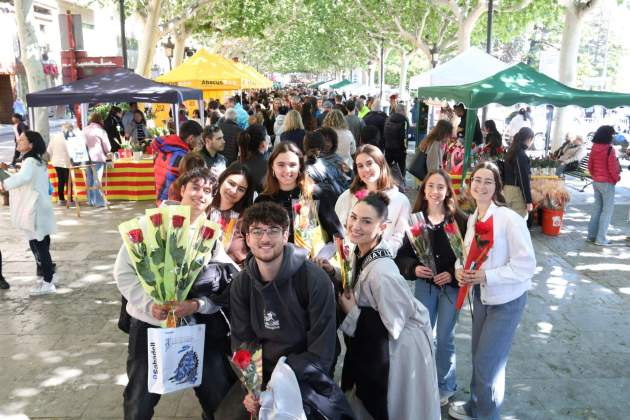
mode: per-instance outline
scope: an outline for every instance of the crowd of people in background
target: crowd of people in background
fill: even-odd
[[[191,206],[191,218],[205,217],[218,222],[235,218],[237,227],[228,244],[220,241],[185,301],[179,303],[175,313],[206,325],[203,384],[195,389],[206,418],[214,418],[214,412],[237,381],[225,357],[242,343],[257,342],[263,346],[263,376],[266,384],[281,356],[294,371],[301,389],[310,389],[303,401],[307,418],[332,418],[317,413],[333,413],[335,418],[440,419],[441,406],[450,405],[449,414],[455,419],[499,418],[504,398],[506,366],[515,332],[522,316],[536,266],[533,247],[525,220],[532,209],[528,148],[534,137],[528,113],[520,111],[510,129],[514,132],[501,167],[490,161],[480,162],[472,171],[470,190],[476,209],[470,216],[458,209],[445,155],[450,143],[463,141],[467,129],[474,129],[473,143],[487,146],[494,157],[504,146],[494,121],[467,123],[464,105],[443,109],[440,118],[422,140],[414,137],[412,126],[428,126],[409,114],[407,104],[392,96],[386,113],[378,97],[317,96],[305,89],[286,93],[260,92],[209,103],[203,122],[200,113],[182,114],[180,128],[150,140],[144,113],[133,103],[127,112],[113,105],[105,118],[95,112],[82,132],[70,125],[46,147],[44,140],[15,117],[18,171],[0,184],[1,191],[23,188],[34,198],[12,202],[12,211],[31,216],[12,218],[28,239],[42,279],[31,293],[55,293],[55,267],[50,254],[50,235],[55,232],[54,212],[49,198],[47,158],[57,173],[59,202],[66,205],[70,160],[62,145],[70,136],[84,136],[92,168],[87,174],[88,204],[97,207],[107,204],[98,187],[106,161],[128,141],[153,154],[157,205],[177,203]],[[129,343],[124,404],[125,418],[150,419],[160,396],[147,392],[147,330],[166,318],[166,308],[153,302],[135,278],[123,245],[115,263],[114,276],[123,299]],[[295,240],[292,203],[304,196],[318,201],[317,214],[325,243],[340,235],[355,246],[351,258],[356,283],[352,291],[340,289],[340,272],[325,258],[310,258]],[[596,206],[589,224],[587,240],[605,246],[619,174],[616,154],[611,145],[614,128],[605,125],[596,132],[588,165],[594,182]],[[451,402],[458,386],[454,332],[458,317],[455,303],[460,287],[471,287],[473,306],[471,394],[467,402]],[[482,267],[463,267],[446,235],[456,224],[468,252],[490,223],[494,242]],[[420,264],[407,235],[409,215],[422,212],[430,233],[431,267]],[[404,188],[409,140],[426,155],[427,172],[411,205]],[[585,157],[582,138],[572,136],[553,156],[562,162],[560,174]],[[258,413],[263,403],[256,395],[243,395],[243,417]],[[342,383],[333,381],[336,363],[343,362]],[[337,330],[343,333],[346,353],[341,361]],[[0,288],[9,287],[2,276],[0,254]],[[330,393],[321,399],[323,383]]]

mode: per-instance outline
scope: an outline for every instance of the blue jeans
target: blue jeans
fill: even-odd
[[[456,359],[454,339],[454,330],[458,315],[455,306],[459,289],[448,284],[442,289],[419,278],[415,283],[415,297],[428,309],[431,325],[434,331],[436,354],[436,364],[439,390],[441,397],[454,393],[457,389],[456,382]]]
[[[87,176],[86,185],[88,188],[88,204],[97,207],[101,207],[105,206],[105,200],[103,196],[99,190],[93,189],[89,189],[99,184],[100,184],[102,179],[105,165],[105,163],[99,162],[93,162],[94,168],[90,167],[86,170]],[[95,169],[97,176],[96,180],[93,173]]]
[[[471,397],[466,406],[467,411],[474,417],[482,419],[500,420],[500,412],[504,397],[505,385],[505,371],[514,336],[524,310],[527,299],[527,292],[512,301],[499,305],[485,305],[481,303],[479,286],[474,286],[474,299],[472,341],[473,373],[471,380]]]
[[[593,186],[595,201],[594,206],[588,228],[587,239],[602,243],[607,243],[606,233],[611,221],[614,208],[615,185],[611,183],[599,182],[593,182]]]

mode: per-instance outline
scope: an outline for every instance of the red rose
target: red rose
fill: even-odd
[[[457,230],[457,228],[454,222],[453,222],[446,224],[444,228],[445,232],[450,235],[455,234],[456,234]]]
[[[363,200],[366,196],[367,198],[368,193],[367,189],[363,189],[358,191],[354,194],[358,201]]]
[[[295,214],[300,214],[302,206],[303,205],[299,202],[297,202],[293,204],[293,210]]]
[[[475,224],[475,230],[476,234],[480,235],[484,235],[490,232],[490,227],[488,223],[488,222],[477,221]]]
[[[220,217],[218,221],[219,225],[223,228],[221,229],[225,229],[227,225],[227,221],[222,217]]]
[[[211,240],[214,235],[214,231],[213,229],[206,226],[204,226],[201,231],[201,235],[204,241],[205,240]]]
[[[152,223],[156,228],[161,226],[163,222],[162,219],[162,215],[161,213],[157,213],[150,216],[150,219]]]
[[[234,355],[232,359],[235,364],[241,369],[246,369],[249,365],[251,362],[251,354],[249,351],[245,350],[238,350]]]
[[[128,232],[130,239],[134,244],[138,244],[142,242],[143,242],[143,234],[141,229],[135,229]]]
[[[420,223],[416,223],[415,225],[410,228],[411,234],[412,232],[413,237],[418,237],[422,235],[423,230],[424,226]]]
[[[175,215],[172,217],[172,221],[173,227],[178,228],[182,227],[184,223],[185,219],[185,217],[180,215]]]

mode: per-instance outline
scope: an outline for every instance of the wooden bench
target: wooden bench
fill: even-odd
[[[576,170],[564,172],[564,175],[572,176],[577,178],[581,181],[585,182],[584,186],[578,191],[583,192],[587,187],[593,183],[592,178],[588,169],[588,162],[589,158],[588,155],[581,159],[578,165],[578,169]]]

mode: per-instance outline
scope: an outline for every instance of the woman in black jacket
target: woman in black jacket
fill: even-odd
[[[306,133],[304,140],[304,144],[306,159],[306,173],[319,187],[329,189],[335,196],[335,201],[342,192],[349,188],[351,180],[335,165],[330,161],[320,157],[321,152],[324,148],[325,141],[323,135],[316,131]]]
[[[267,170],[267,161],[264,156],[267,150],[266,135],[265,128],[261,125],[255,124],[249,126],[247,129],[239,134],[238,143],[239,147],[240,163],[244,165],[247,169],[255,183],[255,189],[258,193],[262,191]]]
[[[503,194],[505,197],[507,206],[526,219],[533,208],[533,206],[530,183],[530,160],[525,151],[529,148],[534,136],[534,132],[529,127],[522,127],[515,135],[505,157],[503,179],[504,183]]]
[[[300,149],[294,144],[290,142],[283,142],[275,147],[269,158],[264,190],[261,195],[257,197],[256,202],[272,201],[282,205],[287,211],[290,217],[289,236],[289,242],[294,242],[293,225],[293,200],[298,200],[304,195],[311,195],[313,199],[319,201],[318,210],[318,216],[325,242],[331,241],[334,234],[342,234],[343,230],[334,210],[335,200],[334,194],[326,189],[314,184],[312,180],[306,175],[304,156]]]
[[[467,224],[467,217],[456,209],[453,189],[449,175],[443,169],[430,171],[420,188],[412,213],[422,212],[426,221],[433,257],[433,267],[426,267],[420,264],[408,238],[404,238],[402,246],[395,259],[401,273],[406,279],[415,280],[415,297],[428,309],[432,326],[436,336],[436,363],[441,405],[445,405],[456,391],[456,363],[454,341],[454,331],[458,313],[455,308],[459,287],[455,275],[455,263],[457,258],[451,247],[447,233],[458,229],[463,239]]]

